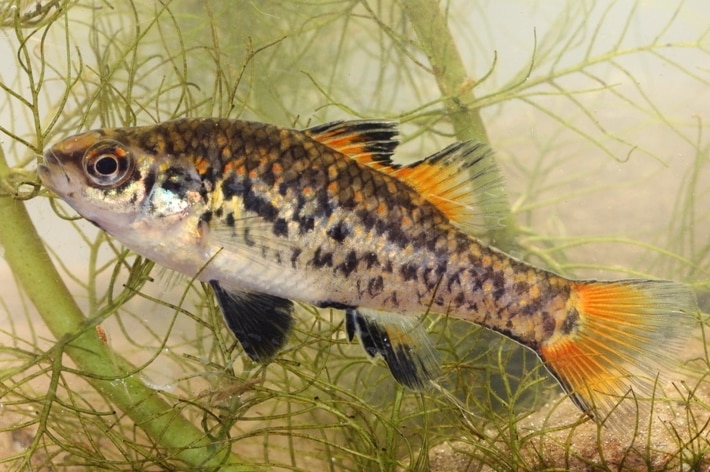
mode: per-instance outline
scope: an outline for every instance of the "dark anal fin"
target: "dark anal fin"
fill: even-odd
[[[253,360],[259,362],[264,362],[274,357],[285,344],[293,324],[293,303],[289,300],[265,294],[236,291],[225,291],[215,279],[209,282],[213,289],[227,325],[236,337],[249,357]]]
[[[430,339],[420,324],[416,320],[400,315],[360,308],[347,308],[346,313],[346,330],[349,341],[357,336],[368,355],[372,358],[380,356],[384,359],[394,378],[400,383],[412,389],[421,389],[427,386],[429,380],[438,376],[440,368],[437,352]]]

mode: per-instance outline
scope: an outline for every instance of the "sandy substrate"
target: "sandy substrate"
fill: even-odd
[[[436,445],[428,452],[432,472],[458,472],[513,470],[577,470],[582,471],[605,470],[643,472],[651,470],[710,470],[710,458],[706,455],[710,444],[710,382],[687,371],[685,376],[663,386],[668,398],[654,403],[652,414],[638,419],[629,415],[615,418],[613,427],[599,427],[594,421],[581,419],[579,410],[565,398],[559,398],[518,422],[516,434],[522,445],[514,452],[502,441],[485,444],[475,438],[464,440],[453,440]],[[686,354],[702,352],[702,344],[698,338],[688,344]],[[484,451],[489,446],[501,452],[494,468],[489,465],[493,460]],[[536,434],[544,430],[544,434]]]

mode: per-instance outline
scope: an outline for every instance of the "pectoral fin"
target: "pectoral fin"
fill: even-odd
[[[227,324],[251,359],[258,362],[268,361],[284,346],[287,341],[289,333],[293,325],[293,301],[265,294],[239,291],[225,291],[215,279],[210,282]]]
[[[346,313],[346,329],[349,341],[357,336],[365,350],[370,357],[381,356],[387,364],[394,378],[400,383],[412,389],[421,389],[425,387],[430,379],[436,378],[440,369],[438,357],[435,347],[421,325],[414,320],[401,315],[360,308],[347,308]]]

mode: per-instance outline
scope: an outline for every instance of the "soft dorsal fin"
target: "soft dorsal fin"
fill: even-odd
[[[372,358],[380,356],[384,359],[394,378],[400,383],[412,389],[421,389],[427,386],[430,380],[438,376],[440,368],[438,356],[434,346],[424,329],[412,319],[402,315],[361,308],[346,308],[346,329],[349,341],[357,336],[368,355]]]
[[[391,165],[391,157],[398,144],[398,131],[396,122],[381,120],[355,120],[353,121],[336,121],[320,125],[304,130],[304,133],[313,139],[365,165],[378,164],[385,166]]]
[[[495,215],[490,214],[500,212],[501,221],[507,206],[507,197],[503,189],[503,181],[496,169],[492,150],[486,144],[474,141],[466,141],[452,144],[444,149],[424,159],[405,166],[379,169],[410,185],[445,214],[453,224],[465,231],[474,233],[485,228],[484,215],[487,221],[494,220]],[[486,208],[487,215],[483,214],[482,208]]]

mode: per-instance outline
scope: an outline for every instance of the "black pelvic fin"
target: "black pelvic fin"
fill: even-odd
[[[293,324],[293,301],[265,294],[239,291],[225,291],[215,279],[209,283],[213,289],[227,325],[234,334],[249,357],[254,361],[263,362],[273,358],[285,344]]]
[[[370,357],[381,356],[385,361],[394,378],[400,383],[412,389],[421,389],[427,386],[429,380],[435,378],[439,373],[439,364],[437,352],[428,336],[420,324],[404,315],[400,315],[359,308],[347,308],[346,313],[346,330],[349,341],[357,336],[365,350]]]

